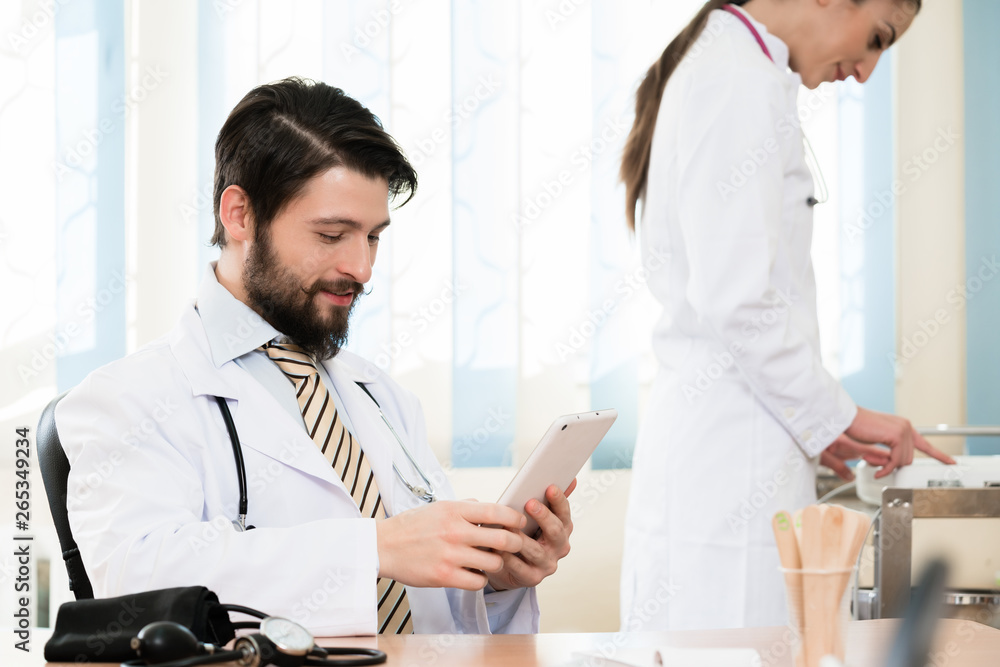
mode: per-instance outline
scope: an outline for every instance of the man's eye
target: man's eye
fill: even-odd
[[[370,235],[368,238],[369,244],[373,246],[378,244],[379,240],[379,237],[377,236]]]
[[[338,235],[333,236],[324,234],[320,234],[320,237],[326,242],[332,243],[341,240],[342,236]]]

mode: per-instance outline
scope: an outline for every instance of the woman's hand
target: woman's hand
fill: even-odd
[[[890,461],[890,450],[878,445],[871,445],[858,442],[845,433],[841,435],[822,452],[820,458],[820,463],[830,468],[840,477],[845,480],[850,481],[854,480],[854,474],[846,464],[847,461],[862,459],[874,467],[886,466]]]
[[[954,459],[934,447],[914,429],[909,421],[901,417],[869,410],[859,407],[855,419],[842,436],[838,437],[831,446],[835,448],[834,452],[842,452],[849,447],[880,444],[889,447],[888,460],[884,463],[869,462],[883,467],[874,475],[876,479],[884,477],[900,467],[912,463],[914,448],[946,464],[955,464]],[[841,458],[835,453],[830,454],[835,458]],[[868,459],[870,452],[864,458]],[[842,440],[846,434],[847,439]]]

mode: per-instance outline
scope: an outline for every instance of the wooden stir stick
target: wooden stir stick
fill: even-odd
[[[840,508],[843,515],[842,539],[839,560],[843,569],[853,570],[864,540],[867,534],[871,521],[867,514],[844,508]],[[850,582],[851,572],[846,572],[838,582],[838,587],[835,593],[836,599],[840,600]],[[839,655],[843,653],[843,628],[838,628],[839,632],[833,637],[833,648]]]
[[[835,638],[838,633],[834,630],[838,624],[840,593],[842,590],[839,585],[840,576],[835,574],[822,575],[820,582],[823,593],[820,600],[823,620],[820,629],[820,652],[816,659],[820,659],[825,655],[833,653]],[[841,558],[844,519],[842,509],[835,505],[827,505],[822,512],[822,556],[823,570],[832,571],[843,569]]]
[[[802,566],[798,540],[792,518],[787,511],[782,510],[776,513],[772,519],[772,527],[775,537],[781,565],[785,570],[800,570]],[[785,572],[784,576],[789,606],[789,615],[799,637],[803,637],[803,602],[802,575],[798,572]],[[798,667],[804,667],[800,662]]]
[[[822,629],[824,618],[822,601],[824,594],[822,582],[817,575],[803,574],[804,627],[803,640],[804,656],[807,667],[816,667],[821,656]],[[800,548],[803,570],[823,570],[822,545],[822,523],[824,506],[810,505],[803,509],[801,520],[801,533]]]

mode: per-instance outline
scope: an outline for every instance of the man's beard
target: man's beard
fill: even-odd
[[[249,305],[266,321],[317,360],[333,358],[347,341],[349,316],[363,291],[363,284],[345,279],[330,282],[318,280],[307,288],[301,284],[288,267],[280,264],[274,254],[268,230],[263,230],[251,247],[244,266],[243,283]],[[319,292],[341,293],[353,289],[355,296],[348,307],[334,306],[329,320],[322,316],[316,301]]]

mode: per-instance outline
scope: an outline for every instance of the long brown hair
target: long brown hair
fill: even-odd
[[[620,172],[620,177],[626,188],[626,217],[630,229],[635,230],[635,213],[638,202],[644,195],[648,172],[653,134],[663,92],[669,78],[692,45],[700,36],[707,24],[709,13],[727,4],[741,5],[747,0],[709,0],[698,12],[689,24],[670,42],[656,62],[650,67],[636,92],[635,118],[624,148]]]
[[[619,177],[626,187],[626,218],[630,229],[635,230],[635,212],[639,200],[644,198],[647,181],[653,134],[663,92],[667,82],[679,63],[704,30],[710,12],[722,8],[724,4],[742,5],[748,0],[708,0],[692,20],[668,45],[660,57],[648,70],[636,93],[635,119],[625,145]],[[921,0],[899,0],[897,4],[910,6],[914,14],[920,11]],[[864,0],[853,0],[858,4]]]

